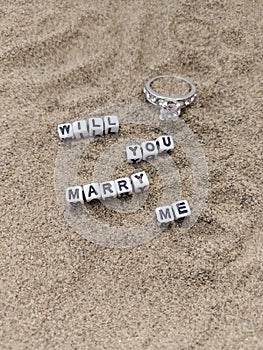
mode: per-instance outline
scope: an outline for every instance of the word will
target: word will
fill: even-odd
[[[59,124],[57,128],[58,135],[61,140],[78,139],[97,136],[101,136],[104,134],[113,134],[118,133],[119,129],[119,124],[118,117],[114,115],[110,115],[103,118],[95,117],[90,118],[87,120],[83,120],[77,121],[70,123]]]

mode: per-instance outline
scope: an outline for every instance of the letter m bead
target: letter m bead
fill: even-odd
[[[175,218],[174,217],[173,211],[171,206],[162,206],[164,207],[160,207],[156,208],[155,213],[158,226],[163,227],[165,227],[171,224],[171,222],[173,222]]]
[[[71,204],[84,203],[82,188],[82,186],[73,186],[75,187],[71,187],[67,188],[66,193],[66,198],[67,202]]]

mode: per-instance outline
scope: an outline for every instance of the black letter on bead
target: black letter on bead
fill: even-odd
[[[148,141],[145,145],[145,147],[147,150],[147,151],[151,152],[155,149],[155,145],[153,143],[149,142]]]
[[[109,183],[105,183],[103,184],[102,185],[103,189],[103,193],[106,194],[106,191],[109,191],[111,193],[115,192],[112,190],[112,185]]]
[[[139,174],[141,175],[135,175],[135,179],[136,177],[138,179],[140,183],[143,183],[142,176],[143,178],[143,173]]]
[[[70,125],[62,125],[64,126],[60,126],[60,130],[63,136],[65,135],[65,130],[68,135],[70,130]]]
[[[164,137],[166,136],[162,137],[163,142],[165,146],[169,147],[171,144],[171,137],[167,136],[169,137]]]
[[[71,188],[68,192],[68,196],[69,200],[74,199],[78,198],[76,199],[79,199],[80,198],[79,189],[75,189],[73,193],[73,191]]]
[[[93,194],[98,195],[98,194],[94,187],[92,185],[89,187],[89,191],[88,195],[89,197]]]
[[[178,209],[179,214],[183,214],[188,212],[187,210],[184,202],[183,202],[176,204],[176,205]]]
[[[129,148],[133,153],[134,157],[136,155],[136,151],[138,147],[139,146],[131,147],[133,146],[129,146]]]
[[[118,186],[120,191],[121,191],[123,187],[127,190],[129,190],[129,187],[127,185],[127,181],[125,180],[122,180],[118,181]]]
[[[159,211],[161,220],[169,218],[170,219],[172,219],[171,213],[169,209],[170,208],[166,208],[165,212],[164,213],[163,209],[160,209]]]
[[[110,116],[106,119],[108,119],[108,125],[110,126],[114,126],[117,124],[115,123],[111,123],[111,121]],[[113,132],[112,133],[111,128],[108,129],[108,134],[115,134],[115,132]]]

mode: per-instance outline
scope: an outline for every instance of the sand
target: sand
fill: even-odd
[[[0,349],[65,349],[113,350],[122,349],[178,350],[183,349],[263,349],[262,199],[261,164],[262,76],[262,1],[174,1],[38,1],[1,1],[0,12],[0,53],[1,183],[1,324]],[[58,205],[54,187],[54,173],[56,157],[61,146],[56,133],[56,124],[80,119],[105,106],[134,103],[146,103],[142,91],[143,84],[150,77],[165,73],[176,73],[189,78],[198,86],[198,96],[193,106],[185,111],[182,118],[199,140],[205,155],[209,171],[208,199],[195,225],[183,234],[174,225],[145,244],[127,249],[112,249],[92,243],[76,232],[68,225]],[[147,210],[154,211],[159,192],[157,177],[150,189],[151,201]],[[91,149],[95,158],[99,156],[100,147]],[[104,215],[102,209],[96,213],[103,221]],[[190,174],[186,174],[185,182],[187,186]],[[111,216],[112,223],[118,224],[115,217]],[[85,177],[85,165],[80,176]],[[144,128],[144,137],[150,136]]]

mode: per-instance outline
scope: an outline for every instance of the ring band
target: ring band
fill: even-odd
[[[143,89],[143,91],[148,101],[149,102],[160,107],[161,107],[160,119],[163,120],[172,119],[170,120],[175,120],[179,117],[181,112],[181,108],[185,108],[193,102],[196,96],[196,88],[194,84],[185,78],[179,76],[173,75],[162,75],[151,78],[147,81]],[[157,80],[163,78],[175,78],[187,84],[189,88],[189,92],[183,95],[176,95],[170,96],[163,94],[161,94],[153,90],[151,86],[153,82]]]

